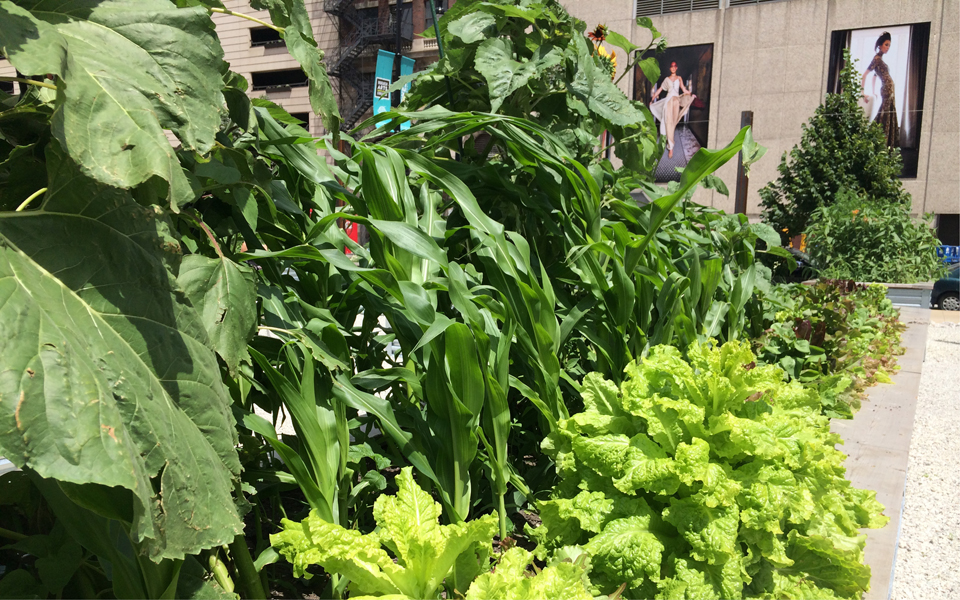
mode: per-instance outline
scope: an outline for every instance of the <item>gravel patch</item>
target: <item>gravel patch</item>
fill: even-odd
[[[896,559],[892,600],[960,599],[960,325],[948,323],[930,323],[928,331],[925,362],[923,366],[910,451],[900,537]]]

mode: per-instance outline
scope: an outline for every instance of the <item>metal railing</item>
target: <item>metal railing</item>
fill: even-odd
[[[353,89],[353,94],[342,94],[345,106],[340,107],[343,119],[342,130],[350,129],[373,104],[374,78],[372,74],[360,73],[354,62],[372,47],[396,45],[396,19],[400,18],[401,47],[409,49],[413,41],[413,22],[403,20],[403,12],[413,7],[403,7],[399,12],[394,5],[387,19],[381,20],[379,16],[368,16],[356,9],[355,0],[324,0],[324,11],[340,18],[342,27],[346,34],[341,36],[339,51],[328,59],[328,72]],[[352,96],[352,103],[347,104],[345,96]]]

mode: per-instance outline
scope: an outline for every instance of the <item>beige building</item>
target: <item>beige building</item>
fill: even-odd
[[[314,35],[324,53],[333,88],[337,94],[346,129],[370,116],[377,48],[393,50],[396,43],[396,2],[379,0],[306,0],[305,4],[314,27]],[[245,76],[251,84],[250,95],[269,98],[301,118],[309,120],[309,131],[319,135],[323,131],[318,118],[310,114],[306,83],[297,63],[289,55],[276,33],[253,22],[224,14],[215,14],[214,18],[227,60],[233,70]],[[418,70],[437,59],[436,41],[416,36],[433,24],[424,0],[406,0],[402,5],[402,16],[400,22],[402,54],[418,59]],[[227,0],[224,4],[227,9],[269,21],[267,11],[253,11],[245,0]],[[437,0],[437,6],[442,15],[445,0]]]
[[[957,245],[960,204],[960,0],[607,0],[563,0],[567,9],[591,27],[601,22],[644,47],[650,40],[649,32],[635,24],[636,16],[649,16],[672,48],[713,44],[707,146],[713,149],[727,144],[739,131],[742,111],[752,111],[754,139],[768,148],[768,154],[751,168],[747,215],[758,216],[758,190],[775,177],[780,156],[800,141],[801,125],[810,118],[830,89],[831,39],[845,31],[878,28],[891,31],[897,26],[929,23],[929,36],[916,161],[916,176],[903,178],[904,187],[912,194],[914,213],[938,213],[942,240]],[[728,164],[718,173],[731,188],[730,198],[711,191],[700,191],[694,200],[730,211],[734,209],[733,186],[736,180],[736,164]],[[636,82],[625,77],[621,84],[625,93],[633,95]],[[874,38],[870,38],[871,55]]]
[[[831,64],[835,63],[835,39],[855,40],[858,30],[881,28],[895,31],[911,24],[926,33],[924,85],[912,81],[915,96],[923,99],[911,112],[923,116],[911,122],[915,171],[902,181],[912,195],[915,213],[938,213],[942,239],[957,244],[960,204],[960,0],[604,0],[562,0],[569,11],[592,27],[601,22],[643,47],[651,40],[648,31],[634,24],[637,16],[649,16],[674,49],[710,47],[711,65],[697,93],[709,100],[702,105],[700,118],[708,123],[698,131],[703,146],[714,148],[727,144],[739,131],[742,111],[752,111],[755,140],[768,148],[768,154],[751,168],[747,212],[753,219],[759,216],[759,189],[775,177],[780,156],[800,140],[801,128],[832,87]],[[395,0],[307,0],[306,4],[348,127],[370,115],[376,50],[395,46]],[[311,114],[303,74],[273,32],[253,22],[217,13],[214,18],[229,64],[251,82],[251,95],[270,98],[303,120],[313,134],[323,134],[318,118]],[[436,59],[436,42],[416,36],[432,24],[425,0],[404,1],[401,24],[403,54],[417,58],[418,70]],[[733,191],[737,165],[730,163],[719,173],[732,189],[729,197],[707,190],[698,191],[696,201],[732,212],[734,205]],[[226,0],[226,8],[268,20],[266,11],[253,11],[244,0]],[[622,91],[638,99],[647,94],[634,77],[621,80]],[[0,75],[12,75],[13,70],[0,60]],[[447,2],[437,1],[441,12]],[[910,100],[897,96],[902,105]]]

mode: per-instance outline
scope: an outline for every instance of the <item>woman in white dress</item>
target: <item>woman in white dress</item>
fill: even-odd
[[[696,97],[686,88],[681,77],[677,75],[678,67],[677,62],[670,62],[670,75],[659,85],[655,87],[652,93],[652,100],[656,99],[659,94],[666,90],[667,94],[663,99],[654,101],[650,104],[649,109],[656,119],[660,121],[660,135],[666,135],[667,141],[668,157],[673,158],[674,140],[674,133],[679,120],[687,113],[693,101]]]

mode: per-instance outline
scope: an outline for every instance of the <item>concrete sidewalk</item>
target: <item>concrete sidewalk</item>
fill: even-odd
[[[865,561],[872,569],[871,589],[864,595],[865,600],[887,600],[890,596],[900,528],[907,468],[921,373],[925,355],[927,330],[932,310],[900,306],[900,320],[908,327],[902,335],[902,344],[907,351],[899,359],[900,370],[893,377],[893,384],[879,384],[869,389],[867,398],[853,420],[832,420],[831,429],[843,438],[844,444],[839,448],[849,456],[846,463],[848,477],[855,487],[874,490],[885,509],[884,514],[891,518],[889,524],[880,530],[863,530],[867,537]]]

